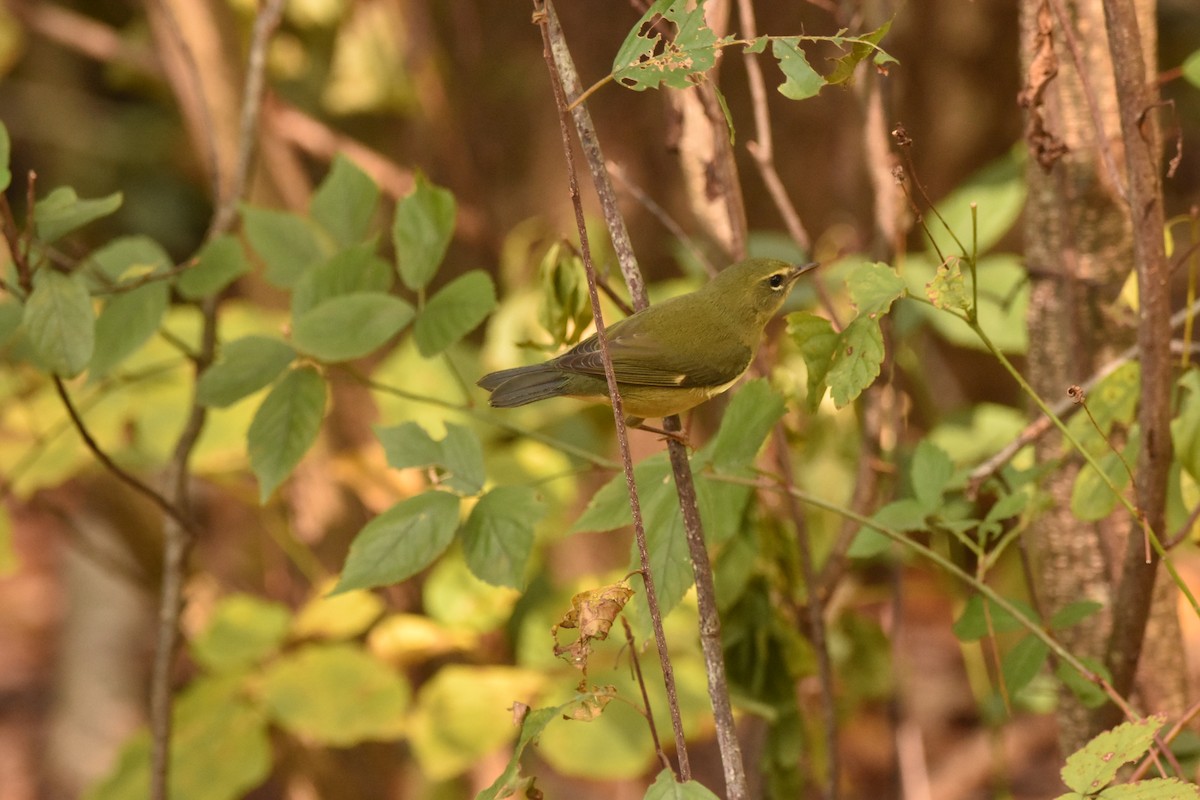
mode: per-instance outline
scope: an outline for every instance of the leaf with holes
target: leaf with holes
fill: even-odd
[[[719,43],[714,31],[707,25],[704,1],[689,9],[689,0],[656,0],[626,37],[613,61],[612,74],[615,80],[628,88],[641,91],[666,85],[673,88],[687,88],[692,85],[692,76],[706,71],[714,66]],[[654,20],[660,17],[675,26],[675,36],[670,40],[654,27]]]

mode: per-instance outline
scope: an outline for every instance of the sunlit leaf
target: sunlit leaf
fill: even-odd
[[[325,260],[312,265],[294,285],[292,294],[291,309],[293,316],[297,317],[331,299],[353,293],[387,293],[391,288],[395,279],[392,267],[376,254],[377,242],[373,239],[344,248]]]
[[[796,344],[805,360],[807,367],[807,391],[806,406],[810,413],[816,411],[825,395],[827,387],[826,379],[839,339],[829,320],[809,312],[796,312],[787,316],[789,335]]]
[[[712,463],[718,470],[732,471],[751,464],[772,429],[785,412],[784,398],[764,379],[757,379],[748,382],[735,393],[724,415],[712,448]]]
[[[277,651],[287,635],[291,617],[289,609],[281,604],[244,594],[236,594],[223,598],[214,608],[208,625],[191,643],[191,649],[198,662],[211,672],[230,672],[253,665]]]
[[[410,688],[399,674],[357,646],[346,644],[320,644],[306,646],[278,660],[263,674],[260,692],[267,712],[274,722],[286,730],[305,739],[343,748],[363,741],[394,739],[403,732],[404,718],[410,699]]]
[[[326,396],[326,383],[316,369],[310,366],[305,366],[289,371],[274,387],[257,410],[248,432],[248,451],[251,467],[260,484],[260,499],[264,502],[292,471],[315,441],[324,415]]]
[[[933,280],[926,285],[927,295],[931,303],[939,309],[968,313],[971,309],[971,300],[969,296],[959,260],[953,256],[949,261],[938,266]]]
[[[860,315],[848,325],[839,337],[826,378],[836,407],[842,408],[851,402],[878,377],[884,356],[884,345],[882,333],[878,320]]]
[[[352,544],[336,592],[400,583],[429,566],[450,544],[458,527],[459,497],[447,492],[431,490],[401,502],[372,519],[357,535]]]
[[[1070,788],[1078,792],[1092,795],[1115,779],[1122,766],[1144,757],[1153,744],[1155,735],[1165,722],[1165,716],[1158,715],[1133,722],[1126,722],[1096,736],[1082,748],[1068,757],[1061,771],[1063,782]]]
[[[856,267],[847,278],[846,284],[852,300],[860,315],[872,316],[887,313],[894,301],[906,294],[906,285],[891,266],[877,262],[865,262]]]
[[[311,637],[330,639],[344,639],[359,636],[384,614],[385,605],[378,595],[364,590],[350,591],[331,596],[326,593],[332,588],[332,582],[328,582],[323,586],[317,586],[315,596],[299,609],[292,623],[291,635],[298,638]]]
[[[785,77],[784,83],[778,86],[778,91],[786,97],[793,100],[802,100],[817,95],[826,82],[824,78],[812,68],[799,44],[799,37],[780,37],[772,40],[772,53],[778,61],[779,66]]]

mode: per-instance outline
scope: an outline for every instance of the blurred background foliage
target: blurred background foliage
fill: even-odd
[[[453,244],[430,292],[477,268],[494,277],[500,302],[487,324],[439,358],[424,358],[410,337],[360,363],[373,380],[402,391],[372,391],[352,379],[336,381],[321,441],[281,492],[263,506],[246,465],[245,436],[256,404],[244,400],[214,413],[195,462],[206,535],[198,544],[187,588],[187,655],[177,672],[179,797],[472,797],[503,769],[514,730],[506,708],[522,696],[547,707],[573,696],[577,673],[552,654],[549,632],[576,591],[621,579],[630,560],[628,532],[569,532],[595,492],[612,478],[610,412],[561,402],[490,417],[413,398],[482,399],[469,385],[484,371],[520,362],[587,326],[555,110],[530,6],[481,0],[290,0],[268,55],[269,86],[249,204],[301,213],[341,152],[382,187],[379,231],[421,172],[458,200]],[[7,371],[0,453],[8,510],[0,542],[0,798],[139,796],[144,700],[160,548],[156,515],[97,468],[70,430],[51,391],[19,371]],[[38,193],[69,184],[84,198],[123,193],[120,210],[63,240],[67,257],[81,257],[120,236],[145,235],[181,264],[198,249],[214,209],[207,160],[173,80],[160,3],[9,0],[0,9],[0,116],[12,137],[12,207],[23,216],[25,174],[36,172]],[[829,645],[837,671],[847,796],[899,797],[897,742],[922,741],[931,798],[979,797],[995,779],[984,753],[1000,748],[1012,796],[1039,797],[1059,791],[1050,683],[1036,680],[1007,719],[979,650],[956,640],[949,625],[963,598],[937,574],[866,558],[849,571],[830,610]],[[905,3],[759,3],[759,32],[787,34],[869,30],[896,15],[883,46],[899,61],[881,83],[888,122],[905,124],[919,181],[963,223],[963,201],[978,200],[995,316],[985,320],[1002,349],[1019,356],[1026,346],[1018,217],[1024,196],[1016,6],[1006,0],[911,0]],[[538,489],[537,555],[523,590],[485,585],[470,573],[457,547],[414,582],[323,599],[354,535],[374,514],[430,485],[428,469],[389,470],[372,428],[413,421],[439,440],[449,422],[480,436],[489,480]],[[798,566],[778,498],[762,497],[751,513],[760,552],[721,551],[719,586],[734,586],[724,623],[736,699],[747,711],[747,749],[761,792],[794,797],[823,764],[814,659],[794,609],[773,607],[777,585],[795,583]],[[1015,385],[944,317],[911,309],[895,316],[902,425],[882,444],[903,476],[915,441],[927,434],[962,466],[1015,436],[1025,418]],[[848,268],[874,253],[872,180],[864,154],[862,86],[852,84],[799,103],[771,97],[777,166],[823,263],[847,261],[821,278],[837,293]],[[695,251],[722,260],[692,213],[673,148],[675,126],[659,92],[634,93],[610,84],[589,101],[607,156],[625,175],[622,207],[654,295],[693,284],[702,269]],[[164,462],[188,402],[188,369],[169,340],[154,338],[108,384],[88,386],[87,417],[98,438],[128,465],[152,471]],[[532,771],[548,797],[638,797],[657,769],[644,720],[617,702],[594,722],[558,723],[543,736]],[[1169,154],[1180,136],[1185,156],[1166,189],[1168,219],[1200,204],[1199,10],[1191,0],[1159,2],[1159,57]],[[862,454],[851,411],[804,416],[804,367],[798,354],[781,345],[774,378],[788,400],[798,484],[833,503],[849,504]],[[237,89],[255,8],[251,0],[170,4],[195,42],[198,67],[226,94]],[[754,250],[799,258],[744,149],[753,117],[742,59],[725,55],[719,76],[738,134],[736,153]],[[693,602],[687,600],[667,620],[698,777],[719,786]],[[640,10],[629,5],[572,0],[557,8],[584,83],[603,77]],[[288,296],[255,272],[240,279],[222,310],[222,339],[282,331]],[[593,656],[589,681],[638,697],[621,635]],[[937,262],[912,232],[906,278],[920,295]],[[817,550],[830,544],[842,522],[832,512],[807,511]],[[198,335],[194,309],[173,307],[165,326],[186,342]],[[695,240],[691,251],[638,201],[644,192]],[[692,434],[703,442],[718,429],[722,401],[695,414]],[[597,261],[617,282],[613,259],[596,224]],[[812,288],[800,289],[787,310],[816,306]],[[639,460],[662,448],[652,437],[637,438]],[[650,679],[660,736],[667,715]],[[1020,590],[1017,568],[998,576]]]

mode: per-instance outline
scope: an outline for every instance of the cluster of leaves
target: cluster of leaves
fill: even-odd
[[[703,75],[715,65],[719,51],[725,47],[740,45],[749,53],[762,53],[769,43],[785,80],[777,89],[788,99],[801,100],[814,96],[826,85],[840,85],[850,81],[858,64],[870,57],[879,70],[896,61],[878,45],[890,28],[890,22],[862,36],[847,36],[844,30],[832,36],[760,36],[753,39],[739,39],[733,35],[720,37],[707,25],[704,1],[693,5],[686,0],[656,0],[644,14],[621,45],[613,61],[611,77],[624,86],[639,91],[663,87],[686,88],[703,79]],[[822,75],[809,63],[801,42],[826,42],[844,51],[827,75]],[[674,35],[669,38],[663,33],[664,22],[674,26]]]

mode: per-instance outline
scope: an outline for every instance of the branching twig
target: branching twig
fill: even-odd
[[[555,55],[550,28],[552,13],[550,3],[534,0],[535,18],[543,37],[544,53],[559,114],[560,130],[567,166],[569,189],[575,213],[582,257],[587,275],[589,292],[600,350],[613,411],[618,443],[627,484],[636,541],[642,568],[642,577],[660,659],[675,739],[681,780],[687,781],[692,779],[673,671],[669,655],[654,583],[649,567],[649,557],[620,394],[608,346],[603,317],[581,201],[571,145],[566,97]]]

